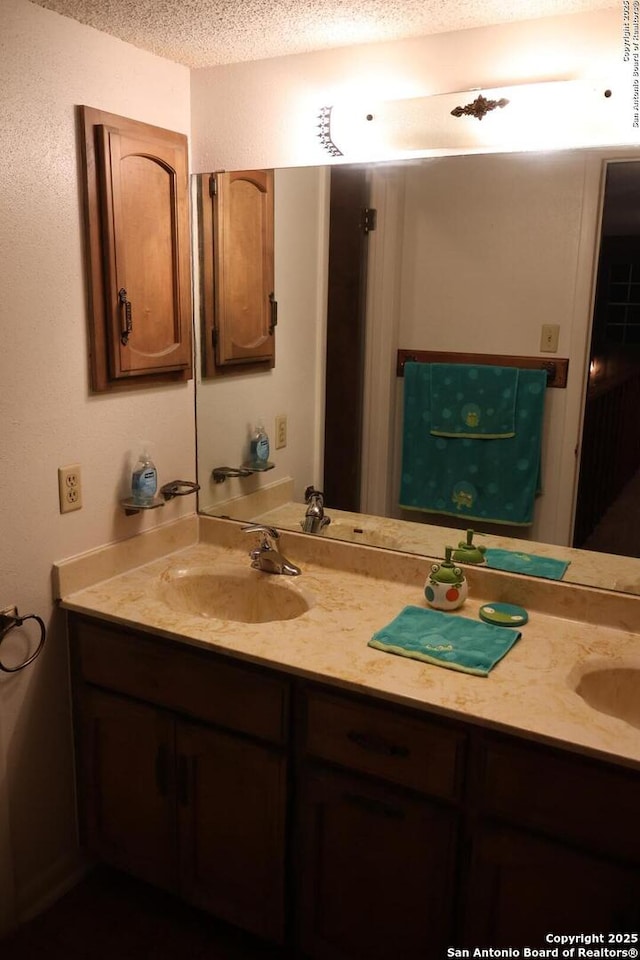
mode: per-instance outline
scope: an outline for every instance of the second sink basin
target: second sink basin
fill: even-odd
[[[620,666],[622,667],[596,669],[582,675],[575,688],[576,692],[588,705],[602,713],[618,718],[635,727],[640,728],[640,668]]]
[[[159,588],[159,598],[174,611],[204,617],[246,623],[262,623],[294,619],[305,613],[312,605],[311,597],[284,576],[267,574],[250,568],[246,570],[221,571],[217,572],[199,570],[173,571],[162,577]]]

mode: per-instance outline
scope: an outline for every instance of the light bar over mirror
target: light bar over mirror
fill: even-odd
[[[541,150],[604,145],[628,142],[633,110],[632,87],[627,80],[563,80],[467,91],[399,100],[365,102],[348,99],[319,109],[317,134],[327,155],[344,161],[371,161],[456,151],[464,152]]]

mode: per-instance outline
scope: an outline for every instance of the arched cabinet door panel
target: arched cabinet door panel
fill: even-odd
[[[277,321],[277,307],[274,291],[274,185],[273,170],[247,170],[199,175],[203,324],[204,375],[213,376],[240,368],[243,373],[251,368],[266,369],[275,366],[275,328]]]
[[[129,386],[154,380],[183,380],[191,377],[191,288],[189,242],[187,142],[183,135],[83,107],[87,212],[90,270],[90,316],[92,389],[105,390],[119,384]]]

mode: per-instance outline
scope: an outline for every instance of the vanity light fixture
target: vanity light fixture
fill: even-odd
[[[527,83],[468,93],[460,92],[397,100],[355,103],[349,100],[322,107],[318,114],[317,136],[324,151],[334,158],[346,157],[350,163],[473,152],[563,149],[629,142],[629,129],[634,129],[634,141],[640,139],[632,125],[633,115],[629,77],[616,75],[612,79],[562,80]]]
[[[503,108],[509,104],[509,100],[503,97],[498,100],[491,100],[479,95],[474,101],[462,107],[458,106],[451,110],[451,115],[459,118],[465,116],[472,116],[480,120],[490,112],[498,108]]]
[[[318,125],[318,137],[323,148],[333,157],[343,156],[342,152],[333,142],[331,138],[331,117],[332,107],[322,107],[318,115],[319,124]]]

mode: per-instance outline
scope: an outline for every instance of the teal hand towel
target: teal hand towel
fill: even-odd
[[[514,437],[479,441],[470,438],[432,436],[431,365],[407,361],[405,365],[402,464],[399,504],[403,508],[459,517],[463,523],[474,520],[526,526],[533,522],[535,499],[540,489],[542,431],[547,374],[544,370],[519,369],[516,403],[516,432]]]
[[[485,560],[488,566],[492,568],[511,572],[522,573],[537,577],[558,580],[562,579],[568,567],[570,562],[528,553],[497,548],[487,548],[485,555]]]
[[[432,414],[430,433],[435,436],[487,439],[507,438],[515,436],[516,403],[519,372],[518,368],[487,365],[457,364],[442,364],[436,363],[431,365],[431,379],[430,402]]]
[[[520,638],[521,633],[513,628],[495,626],[463,617],[417,606],[407,606],[392,621],[372,636],[367,645],[384,651],[451,669],[485,677]]]

